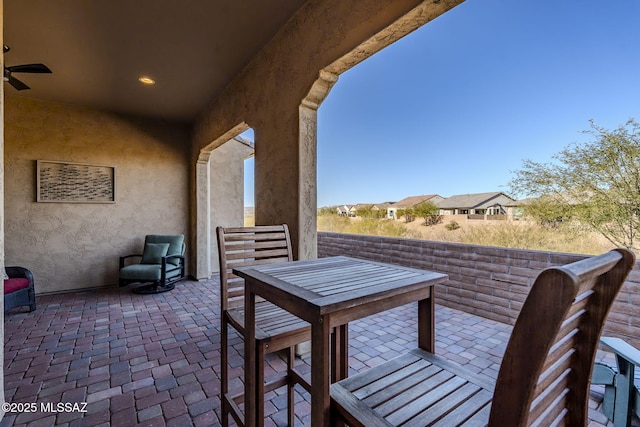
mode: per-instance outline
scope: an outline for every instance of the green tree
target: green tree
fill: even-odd
[[[405,223],[413,222],[415,218],[415,214],[413,208],[404,208],[402,209],[397,209],[396,214],[396,215],[398,219],[404,217],[405,219]]]
[[[552,202],[557,205],[553,208],[562,213],[562,218],[572,218],[600,233],[613,244],[638,250],[637,237],[640,225],[640,125],[633,118],[613,130],[604,129],[591,121],[591,129],[583,131],[592,138],[588,142],[572,144],[553,156],[554,162],[540,163],[529,160],[525,160],[521,169],[514,172],[515,176],[509,183],[513,193]]]
[[[363,208],[357,209],[356,214],[358,216],[365,218],[373,218],[374,216],[374,211],[373,211],[371,206]]]
[[[440,221],[439,208],[432,202],[428,201],[424,201],[413,208],[414,215],[425,219],[425,225],[432,225],[437,223]]]
[[[322,207],[318,209],[318,215],[322,216],[323,215],[337,215],[337,212],[335,208],[326,207]]]
[[[524,213],[528,218],[532,218],[537,221],[540,225],[548,227],[556,227],[563,223],[571,220],[573,214],[569,203],[565,203],[563,199],[557,200],[559,196],[553,197],[555,196],[547,195],[533,199],[530,199],[524,206]]]

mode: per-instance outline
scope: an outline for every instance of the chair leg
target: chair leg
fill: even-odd
[[[264,424],[264,409],[265,391],[264,374],[265,352],[264,344],[257,344],[256,367],[256,419],[258,427],[262,427]]]
[[[348,325],[342,325],[333,329],[331,337],[331,345],[333,350],[331,353],[331,382],[336,382],[348,377]]]
[[[228,326],[223,312],[221,326],[221,346],[220,348],[221,354],[221,419],[222,427],[228,427],[228,420],[230,409],[226,400],[226,396],[228,392]]]
[[[295,395],[294,396],[295,384],[292,374],[294,368],[295,358],[295,346],[291,346],[288,350],[287,365],[288,373],[287,392],[288,402],[287,400],[288,421],[288,425],[292,427],[295,423],[294,415]]]
[[[36,303],[35,292],[32,290],[30,290],[29,293],[29,302],[30,300],[29,307],[29,312],[31,312],[35,310],[36,308]]]

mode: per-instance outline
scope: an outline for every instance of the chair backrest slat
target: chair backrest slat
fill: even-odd
[[[288,258],[289,252],[287,248],[272,250],[256,250],[253,248],[250,250],[245,248],[244,251],[227,253],[227,261],[242,260],[243,262],[247,260],[256,260],[278,258]]]
[[[538,276],[523,306],[515,325],[500,368],[493,399],[489,424],[495,426],[515,426],[586,425],[588,421],[588,395],[590,375],[602,327],[609,310],[620,288],[635,262],[633,253],[624,249],[617,249],[606,254],[585,259],[565,266],[546,269]]]
[[[288,262],[293,260],[289,231],[286,224],[271,226],[239,227],[216,227],[220,265],[221,299],[222,309],[242,307],[244,300],[244,281],[232,272],[233,268],[256,265]]]

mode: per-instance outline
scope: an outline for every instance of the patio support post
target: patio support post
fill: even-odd
[[[210,194],[210,168],[209,164],[210,152],[202,152],[200,155],[196,164],[196,194],[196,246],[195,250],[196,268],[196,278],[199,280],[205,280],[209,278],[211,273],[211,255]]]
[[[298,253],[298,259],[310,259],[317,258],[317,110],[338,79],[338,75],[327,71],[321,70],[318,78],[307,95],[299,106],[299,189],[298,220],[299,224]]]

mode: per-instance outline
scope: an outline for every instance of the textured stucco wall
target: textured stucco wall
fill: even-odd
[[[238,227],[244,225],[244,162],[253,152],[253,148],[233,139],[211,152],[210,163],[210,172],[211,234],[211,273],[219,273],[219,266],[217,240],[215,229],[217,226],[230,227]]]
[[[141,252],[145,234],[189,234],[189,190],[190,180],[189,133],[187,128],[158,121],[127,117],[55,103],[12,96],[5,99],[5,235],[6,264],[28,267],[34,274],[38,293],[117,284],[118,256]],[[36,163],[38,159],[114,166],[116,170],[116,204],[36,203]]]
[[[458,0],[423,1],[417,0],[366,0],[346,2],[342,0],[310,0],[286,24],[225,90],[213,100],[194,128],[194,158],[205,145],[225,143],[229,138],[228,131],[245,122],[255,130],[255,187],[256,224],[287,223],[290,227],[295,254],[303,257],[315,254],[315,238],[305,239],[305,231],[315,223],[315,198],[308,195],[315,190],[314,147],[304,146],[309,141],[315,144],[315,126],[311,123],[300,124],[311,114],[300,114],[299,108],[324,70],[336,76],[383,48],[462,2]],[[301,128],[305,128],[312,134],[309,138]]]

